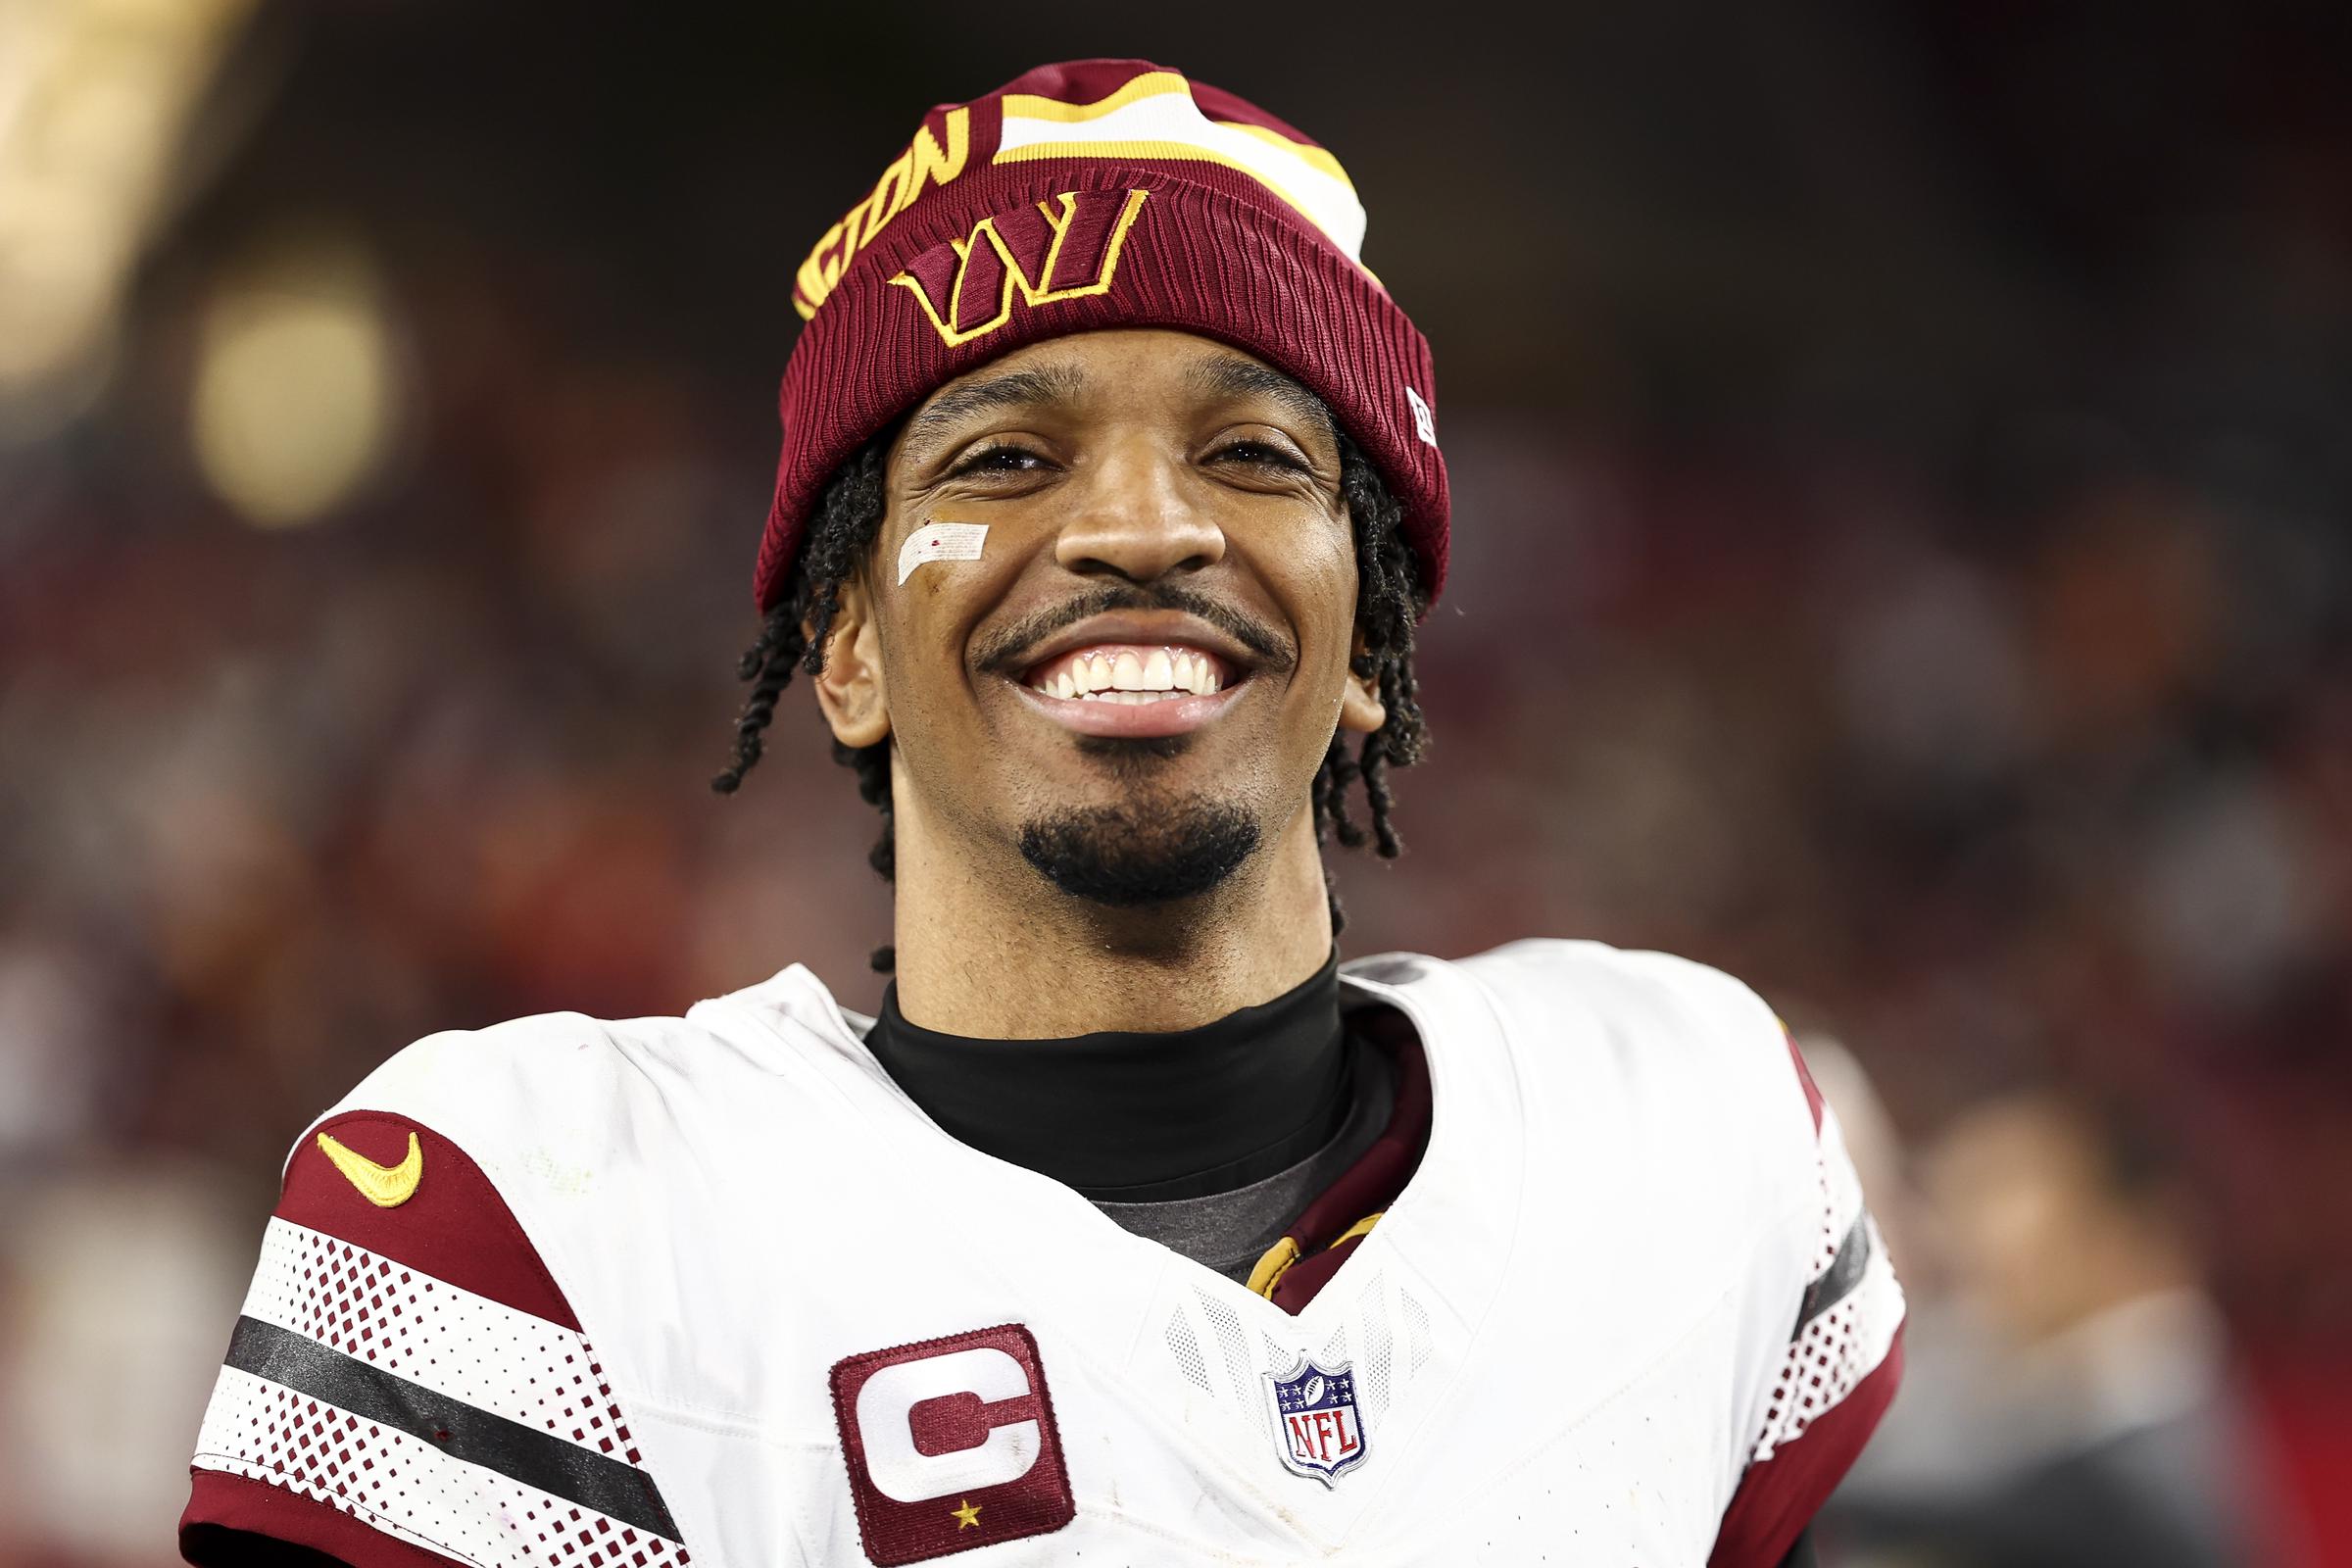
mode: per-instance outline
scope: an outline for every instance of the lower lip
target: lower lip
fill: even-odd
[[[1249,683],[1245,680],[1210,694],[1170,698],[1136,704],[1058,698],[1018,682],[1012,683],[1022,698],[1047,716],[1073,732],[1098,736],[1147,738],[1185,733],[1200,728],[1217,716]]]

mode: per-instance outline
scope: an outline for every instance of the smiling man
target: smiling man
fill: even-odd
[[[790,678],[807,673],[836,749],[884,821],[871,863],[897,888],[891,984],[876,1018],[851,1013],[802,965],[667,1020],[554,1015],[421,1041],[397,1054],[299,1141],[199,1444],[180,1545],[190,1560],[505,1565],[906,1564],[972,1550],[978,1563],[1776,1564],[1806,1559],[1805,1525],[1876,1423],[1898,1375],[1902,1301],[1829,1111],[1770,1009],[1728,976],[1669,956],[1536,939],[1454,963],[1403,953],[1340,962],[1325,842],[1397,852],[1388,775],[1423,751],[1412,639],[1445,581],[1448,510],[1427,344],[1358,257],[1364,214],[1333,156],[1256,107],[1159,67],[1102,60],[1044,68],[973,103],[939,107],[796,275],[804,330],[783,382],[784,453],[756,578],[763,620],[725,791],[745,782]]]

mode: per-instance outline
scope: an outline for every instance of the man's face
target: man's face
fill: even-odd
[[[944,387],[911,415],[888,457],[886,517],[858,588],[868,635],[835,640],[826,708],[843,739],[870,744],[878,724],[895,739],[901,777],[921,795],[921,811],[950,832],[1014,848],[1062,892],[1112,906],[1144,905],[1207,892],[1298,817],[1337,723],[1368,732],[1384,717],[1367,682],[1350,674],[1357,574],[1334,428],[1316,399],[1247,353],[1173,330],[1088,333],[1029,347]],[[915,531],[938,521],[986,525],[980,559],[925,563],[899,581],[900,546]],[[864,728],[843,722],[864,699]]]
[[[2055,1335],[2110,1300],[2107,1272],[2119,1228],[2127,1223],[2122,1206],[2101,1185],[2095,1151],[2081,1124],[2039,1097],[2022,1096],[1972,1110],[1941,1135],[1926,1160],[1930,1191],[1963,1298],[1991,1328],[2018,1346],[2033,1345]]]

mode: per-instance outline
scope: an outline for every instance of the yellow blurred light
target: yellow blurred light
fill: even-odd
[[[130,270],[169,198],[193,104],[251,0],[43,0],[30,6],[0,0],[0,438],[47,430],[81,395],[113,339]]]
[[[208,485],[250,523],[270,529],[307,524],[335,510],[367,484],[390,450],[397,409],[396,359],[375,277],[364,255],[347,246],[311,246],[278,252],[225,283],[205,311],[190,410],[191,437],[199,467]]]

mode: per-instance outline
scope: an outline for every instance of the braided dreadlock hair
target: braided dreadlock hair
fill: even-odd
[[[1350,661],[1355,675],[1375,680],[1387,718],[1350,755],[1346,732],[1337,729],[1311,786],[1312,822],[1318,845],[1335,834],[1344,848],[1371,845],[1382,858],[1397,858],[1403,848],[1392,822],[1391,768],[1410,765],[1424,757],[1429,741],[1412,662],[1416,621],[1426,607],[1413,556],[1400,533],[1401,507],[1355,443],[1340,431],[1341,490],[1350,515],[1358,572],[1357,621],[1366,651]],[[736,720],[732,760],[712,780],[713,791],[732,795],[760,759],[778,699],[797,669],[819,674],[842,585],[863,563],[886,512],[884,469],[895,427],[875,437],[834,473],[815,508],[783,596],[764,618],[759,638],[739,661],[737,674],[752,686]],[[895,850],[889,740],[856,748],[834,739],[833,758],[855,773],[860,798],[880,810],[883,828],[867,861],[886,882],[895,879]],[[1347,798],[1349,784],[1361,780],[1369,808],[1370,831],[1352,819]],[[887,974],[895,967],[895,950],[886,945],[873,953],[873,968]],[[1325,871],[1333,933],[1344,928],[1345,916]]]

